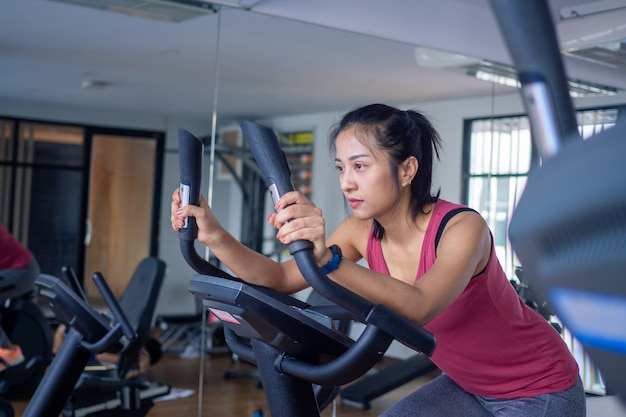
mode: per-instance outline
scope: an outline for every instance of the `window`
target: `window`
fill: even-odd
[[[154,256],[158,251],[158,211],[160,195],[164,135],[160,132],[120,129],[0,117],[0,222],[35,255],[42,272],[54,275],[59,274],[62,266],[68,265],[74,268],[80,280],[96,271],[103,272],[114,292],[120,293],[125,286],[139,260],[148,255]],[[131,217],[127,220],[117,214],[123,212],[124,207],[132,207],[134,211],[145,214],[140,222]],[[93,286],[90,278],[86,283]]]
[[[540,163],[538,154],[535,150],[531,138],[528,119],[525,115],[495,118],[466,120],[465,124],[464,143],[464,203],[478,211],[485,219],[493,234],[496,254],[509,279],[514,279],[516,269],[520,264],[514,254],[508,239],[508,226],[514,209],[523,192],[528,174],[532,166]],[[603,395],[606,391],[601,375],[579,343],[565,327],[562,336],[579,365],[584,386],[586,392]],[[626,106],[619,109],[601,109],[577,111],[577,120],[581,136],[586,139],[615,125],[621,112],[626,111]]]
[[[473,119],[465,121],[464,148],[464,203],[478,211],[485,219],[493,233],[496,253],[508,277],[513,278],[515,274],[515,268],[520,265],[514,254],[508,239],[508,226],[513,210],[522,194],[530,168],[540,162],[531,139],[529,123],[527,116],[511,116],[507,117]],[[613,126],[617,120],[620,109],[610,108],[578,111],[577,118],[581,134],[585,139]]]

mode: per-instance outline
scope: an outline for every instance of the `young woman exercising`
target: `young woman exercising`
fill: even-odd
[[[492,236],[485,222],[477,212],[442,199],[431,193],[433,160],[438,154],[441,139],[428,120],[417,111],[405,111],[382,104],[373,104],[350,111],[331,132],[330,139],[341,189],[353,212],[326,238],[325,222],[321,210],[299,192],[290,192],[281,197],[267,221],[278,229],[277,239],[285,244],[298,240],[312,241],[314,258],[331,279],[374,303],[385,305],[432,332],[438,339],[432,360],[444,373],[393,406],[381,415],[390,417],[415,416],[562,416],[577,417],[585,415],[585,398],[576,363],[559,334],[537,313],[520,300],[496,258]],[[307,286],[294,261],[278,263],[247,248],[222,228],[203,197],[199,207],[190,205],[180,208],[180,197],[177,189],[173,194],[171,219],[174,230],[181,229],[185,216],[195,216],[198,227],[198,239],[237,276],[251,283],[267,286],[286,293],[293,293]],[[369,269],[356,263],[363,258],[368,262]]]

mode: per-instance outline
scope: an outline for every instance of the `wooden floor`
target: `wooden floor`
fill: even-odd
[[[215,354],[205,357],[204,366],[202,405],[200,410],[198,390],[201,359],[185,359],[175,354],[167,354],[150,370],[150,379],[169,384],[174,391],[183,390],[193,390],[193,394],[187,397],[156,402],[145,417],[252,417],[256,409],[262,408],[266,417],[271,417],[264,396],[264,390],[259,387],[255,378],[224,378],[224,371],[236,369],[253,371],[253,367],[244,363],[232,363],[229,354]],[[335,416],[356,417],[377,416],[385,409],[399,399],[429,380],[429,377],[423,377],[391,392],[373,401],[369,410],[362,410],[340,403],[340,399],[335,401]],[[21,416],[28,401],[14,401],[15,416]],[[332,404],[320,414],[324,417],[330,417],[334,414]]]

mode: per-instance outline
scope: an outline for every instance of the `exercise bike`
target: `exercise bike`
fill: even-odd
[[[198,228],[191,216],[179,233],[181,251],[186,261],[198,273],[191,279],[189,290],[215,315],[224,323],[227,343],[232,351],[245,360],[256,363],[272,417],[319,417],[321,409],[315,386],[332,389],[356,380],[377,364],[394,339],[426,355],[431,355],[435,347],[435,338],[431,333],[382,305],[375,305],[330,280],[319,269],[312,255],[310,242],[298,241],[290,244],[289,249],[302,273],[314,290],[334,304],[330,306],[315,307],[269,288],[248,284],[205,261],[196,253],[194,245]],[[274,133],[266,127],[250,122],[243,122],[240,127],[264,176],[274,202],[281,195],[293,189],[288,165]],[[179,145],[181,174],[180,189],[183,204],[199,205],[200,193],[202,143],[188,131],[179,128]],[[359,321],[367,325],[356,342],[333,328],[333,320],[347,318]]]
[[[8,368],[0,374],[0,396],[10,399],[21,399],[30,397],[38,386],[52,358],[52,334],[47,319],[35,300],[36,294],[34,281],[26,279],[13,279],[6,276],[0,270],[0,320],[2,328],[12,343],[19,344],[25,359],[22,363]],[[0,398],[0,416],[13,416],[13,408],[7,400]]]
[[[24,412],[23,417],[59,416],[92,355],[114,348],[121,349],[121,340],[130,341],[135,339],[136,333],[126,317],[112,292],[101,274],[97,273],[92,277],[110,311],[113,320],[96,311],[67,284],[62,280],[54,276],[43,274],[37,278],[37,285],[40,296],[45,299],[58,320],[68,328],[63,342]]]

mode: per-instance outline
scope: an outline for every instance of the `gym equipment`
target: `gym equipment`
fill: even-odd
[[[562,335],[563,333],[563,329],[559,322],[553,320],[556,313],[555,313],[550,305],[546,300],[538,301],[535,295],[530,288],[528,282],[523,273],[523,268],[519,266],[515,268],[515,274],[519,281],[510,280],[520,298],[526,305],[535,310],[547,321],[548,321],[557,332]]]
[[[129,310],[129,315],[133,315],[130,322],[101,273],[94,273],[93,279],[110,311],[110,316],[106,316],[90,307],[83,295],[76,292],[69,284],[54,276],[43,274],[38,277],[36,284],[40,297],[45,300],[59,322],[68,327],[64,341],[25,410],[23,417],[34,417],[55,416],[66,413],[65,408],[83,372],[93,355],[107,351],[131,354],[131,350],[139,348],[132,343],[140,340],[137,333],[145,331],[146,321],[143,321],[142,309],[149,308],[155,297],[155,292],[149,287],[141,287],[150,284],[151,280],[159,281],[164,268],[162,261],[149,257],[137,267],[137,271],[143,271],[152,277],[138,280],[124,292],[128,294],[126,304],[133,305]],[[113,415],[136,415],[147,411],[142,388],[138,391],[133,384],[129,384],[129,389],[123,391],[115,409],[106,411]],[[120,359],[119,368],[122,376],[127,370],[129,363]],[[74,415],[86,415],[86,413],[77,413],[74,408]]]
[[[550,11],[544,0],[490,0],[516,66],[521,84],[521,94],[529,117],[533,139],[542,157],[542,166],[530,174],[523,194],[511,220],[509,234],[513,247],[521,261],[530,286],[539,299],[548,301],[564,325],[575,335],[604,376],[607,387],[623,397],[626,393],[626,281],[623,277],[626,266],[626,166],[626,124],[623,116],[612,128],[583,141],[579,134]]]
[[[142,260],[137,266],[119,301],[119,305],[137,336],[120,350],[118,363],[113,367],[94,366],[88,367],[80,376],[70,397],[63,410],[64,417],[80,417],[88,415],[107,416],[144,416],[152,406],[154,398],[169,393],[171,387],[159,382],[150,382],[141,376],[126,379],[126,375],[131,368],[145,342],[149,337],[153,328],[156,305],[165,273],[165,263],[158,258],[149,257]],[[75,291],[81,294],[82,290],[71,270],[66,268],[64,272],[68,275]]]
[[[115,345],[123,336],[128,340],[134,340],[136,333],[126,318],[113,294],[101,274],[97,273],[92,278],[110,310],[114,320],[113,323],[92,308],[66,284],[58,278],[47,274],[41,274],[36,281],[39,294],[46,301],[58,320],[68,328],[64,341],[25,410],[23,417],[32,417],[55,416],[61,414],[63,408],[82,372],[93,354],[101,353]]]
[[[203,260],[196,252],[194,246],[197,230],[194,218],[190,217],[179,233],[181,251],[186,261],[198,274],[194,275],[189,286],[190,292],[203,301],[203,305],[223,321],[229,348],[243,359],[257,364],[272,417],[319,417],[319,405],[312,384],[332,388],[349,383],[363,375],[376,364],[394,339],[427,355],[432,354],[436,343],[433,335],[382,305],[375,305],[333,282],[321,273],[312,255],[310,242],[300,241],[290,244],[289,249],[306,279],[318,293],[336,305],[316,308],[285,294],[263,287],[248,284]],[[272,130],[251,122],[243,122],[241,126],[245,137],[263,174],[274,201],[282,194],[293,189],[288,165]],[[182,204],[199,205],[202,143],[185,129],[179,129],[179,149],[181,161],[180,189]],[[356,342],[332,328],[334,319],[355,319],[367,325]]]
[[[323,386],[314,384],[313,388],[319,409],[322,410],[331,403],[340,391],[340,387],[334,386]],[[314,290],[311,290],[305,302],[309,309],[321,311],[326,310],[330,311],[338,307]],[[350,316],[344,317],[340,310],[336,317],[327,323],[336,331],[343,335],[347,335],[351,329],[352,320]],[[259,379],[257,386],[262,389],[262,382],[260,379],[260,372],[256,369],[250,370],[227,370],[224,374],[224,378],[234,378],[249,377]],[[239,360],[236,353],[233,355]],[[250,362],[248,355],[248,362]]]
[[[8,368],[0,374],[0,395],[12,399],[28,398],[34,393],[52,359],[52,336],[49,324],[44,314],[35,301],[35,287],[34,282],[22,279],[16,280],[8,278],[0,272],[0,321],[3,329],[11,342],[19,345],[25,358],[23,363]],[[9,416],[13,414],[12,405],[0,398],[0,416]]]
[[[417,354],[398,362],[372,374],[342,389],[340,394],[342,402],[348,405],[365,410],[371,409],[371,401],[417,378],[437,369],[437,366],[425,355]]]

